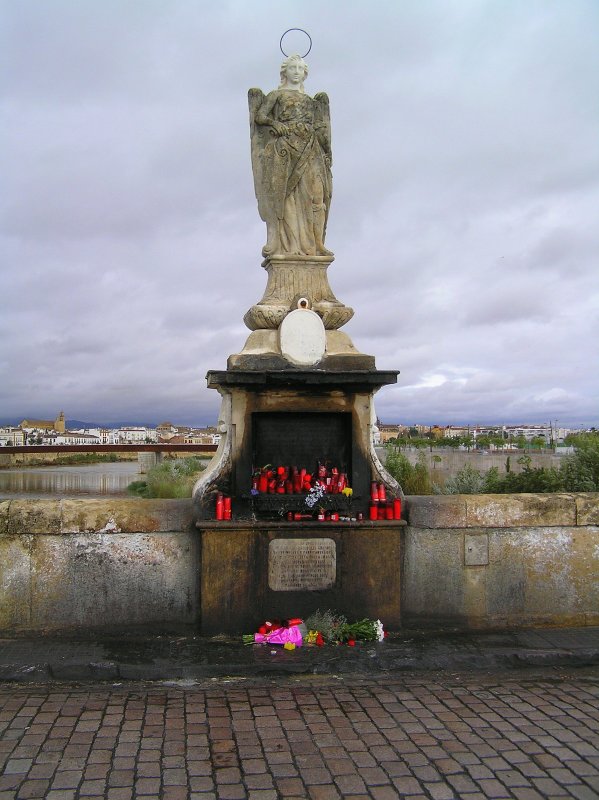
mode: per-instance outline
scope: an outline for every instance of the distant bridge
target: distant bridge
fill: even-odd
[[[140,443],[133,444],[44,445],[12,446],[0,447],[0,461],[2,466],[18,466],[27,464],[27,457],[34,459],[36,455],[55,453],[59,454],[128,453],[136,454],[139,465],[139,470],[143,473],[161,461],[165,453],[173,456],[184,453],[202,454],[211,455],[216,451],[218,446],[214,444],[207,445],[156,443]],[[14,459],[4,459],[3,456],[13,456]]]
[[[217,451],[217,445],[176,444],[160,443],[141,443],[137,444],[105,444],[71,445],[44,445],[6,446],[0,448],[0,453],[15,454],[56,453],[90,453],[143,452],[164,453],[189,452],[198,453],[202,452],[211,453]]]

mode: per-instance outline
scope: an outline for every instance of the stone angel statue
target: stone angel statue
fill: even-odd
[[[303,83],[308,73],[308,67],[299,55],[292,55],[282,63],[280,73],[281,85],[266,96],[260,89],[250,89],[248,93],[253,177],[259,212],[267,227],[267,242],[262,251],[265,257],[277,255],[326,256],[334,255],[324,245],[328,214],[332,195],[330,114],[328,96],[321,92],[313,98],[305,93]]]

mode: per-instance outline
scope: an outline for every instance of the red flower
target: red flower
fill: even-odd
[[[355,645],[355,641],[354,639],[350,639],[347,641],[347,645],[351,647],[354,647]]]
[[[261,625],[258,630],[258,633],[263,634],[263,635],[268,633],[268,629],[266,625]]]
[[[319,647],[324,645],[324,640],[320,632],[317,634],[316,641],[316,645],[319,646]]]

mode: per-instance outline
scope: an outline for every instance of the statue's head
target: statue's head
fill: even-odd
[[[304,88],[303,83],[308,74],[308,66],[300,55],[295,54],[290,56],[281,64],[280,73],[280,78],[281,82],[279,88],[296,88],[303,92]]]

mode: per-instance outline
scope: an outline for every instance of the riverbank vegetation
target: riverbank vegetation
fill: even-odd
[[[496,466],[482,473],[470,465],[466,465],[442,485],[436,482],[427,465],[423,453],[413,465],[399,447],[387,446],[386,469],[398,480],[406,495],[425,494],[478,494],[580,492],[599,492],[599,431],[572,436],[569,443],[575,448],[574,453],[563,457],[559,468],[532,467],[530,456],[520,455],[516,460],[521,468],[517,473],[511,470],[510,456],[506,460],[506,471],[502,475]]]
[[[133,481],[127,488],[128,493],[139,497],[150,498],[186,498],[191,497],[193,487],[200,474],[205,467],[201,460],[195,456],[182,459],[174,459],[166,460],[150,469],[146,475],[145,480]]]

